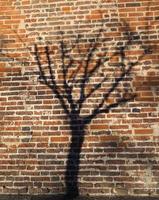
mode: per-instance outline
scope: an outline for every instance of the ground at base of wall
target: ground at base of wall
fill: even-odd
[[[92,197],[80,196],[82,197],[78,197],[71,200],[157,200],[159,199],[159,196],[152,197],[148,196],[100,196]],[[33,196],[27,195],[29,196],[19,195],[0,195],[0,200],[70,200],[70,199],[71,198],[67,199],[60,195],[58,196],[47,195],[43,196]]]

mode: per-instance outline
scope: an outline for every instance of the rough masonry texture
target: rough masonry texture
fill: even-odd
[[[62,194],[71,189],[70,180],[78,187],[78,193],[82,195],[159,195],[159,0],[0,0],[0,194],[27,194],[31,195]]]

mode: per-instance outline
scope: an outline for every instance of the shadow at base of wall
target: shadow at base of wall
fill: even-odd
[[[61,195],[0,195],[0,200],[71,200],[70,198],[66,198],[65,196]],[[91,197],[87,196],[81,196],[79,197],[73,198],[72,200],[159,200],[159,196],[155,196],[151,197],[152,196],[95,196]]]

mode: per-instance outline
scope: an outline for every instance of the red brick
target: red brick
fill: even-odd
[[[135,129],[134,132],[136,134],[144,134],[142,135],[147,134],[153,134],[153,129]]]

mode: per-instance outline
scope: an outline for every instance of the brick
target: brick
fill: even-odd
[[[98,124],[99,125],[92,124],[90,127],[91,130],[96,130],[100,129],[98,130],[105,129],[103,130],[108,129],[108,125],[104,125]]]
[[[71,13],[71,7],[69,6],[64,6],[66,7],[62,7],[62,11],[66,13]]]
[[[51,137],[51,142],[68,142],[69,140],[69,138],[67,137],[62,136],[64,137],[61,136],[57,137],[53,136],[55,137]]]
[[[153,134],[153,129],[138,129],[134,130],[134,133],[137,134]]]

